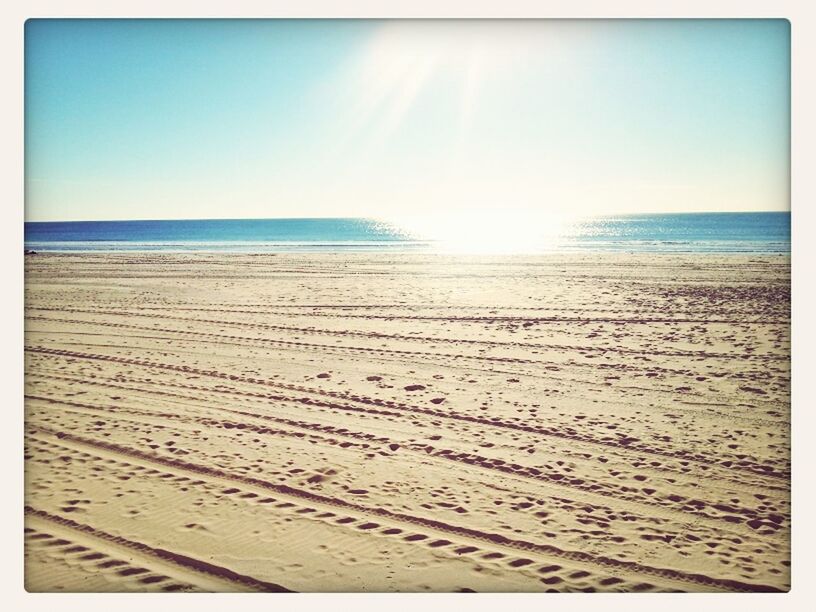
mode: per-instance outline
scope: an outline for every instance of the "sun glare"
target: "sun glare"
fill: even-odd
[[[417,239],[430,241],[435,251],[452,254],[525,254],[545,252],[554,249],[563,236],[570,222],[568,216],[542,212],[479,211],[470,213],[440,214],[394,220],[394,224],[403,229]]]
[[[485,31],[486,25],[473,25],[465,27],[443,22],[428,23],[420,32],[410,23],[395,22],[384,25],[369,43],[355,69],[359,86],[354,88],[353,126],[361,128],[373,122],[379,126],[378,137],[385,138],[399,129],[404,119],[433,77],[443,73],[458,82],[458,112],[460,129],[465,130],[472,114],[479,89],[491,76],[519,65],[531,51],[530,40],[519,41],[518,36],[495,28]]]

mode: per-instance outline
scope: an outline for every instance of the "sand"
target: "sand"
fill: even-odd
[[[382,254],[87,254],[26,256],[26,588],[30,591],[623,591],[788,591],[790,582],[789,260],[787,256],[720,255],[566,255],[480,258]]]

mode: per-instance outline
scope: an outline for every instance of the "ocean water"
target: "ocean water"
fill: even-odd
[[[452,244],[462,244],[459,234],[467,234],[468,223],[464,218],[459,229],[454,223],[446,236],[421,235],[391,223],[369,219],[340,218],[336,219],[293,219],[55,222],[25,222],[25,248],[37,251],[81,252],[148,251],[222,251],[243,252],[332,251],[447,252]],[[790,251],[790,212],[761,212],[757,213],[703,213],[606,216],[580,219],[559,227],[556,232],[541,226],[541,240],[527,240],[518,252],[610,251],[619,252],[670,252],[785,253]],[[483,234],[463,243],[468,247],[454,250],[480,252],[492,242],[490,234]]]

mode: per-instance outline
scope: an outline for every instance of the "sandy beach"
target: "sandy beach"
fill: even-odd
[[[26,588],[30,591],[478,591],[697,592],[788,591],[790,582],[790,260],[788,256],[587,254],[498,257],[374,254],[39,254],[26,256],[26,506]]]

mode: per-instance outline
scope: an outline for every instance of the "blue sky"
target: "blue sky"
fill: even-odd
[[[783,20],[542,21],[120,20],[29,20],[26,25],[26,219],[35,220],[368,216],[391,218],[465,212],[572,214],[788,209],[789,88],[789,23]]]

